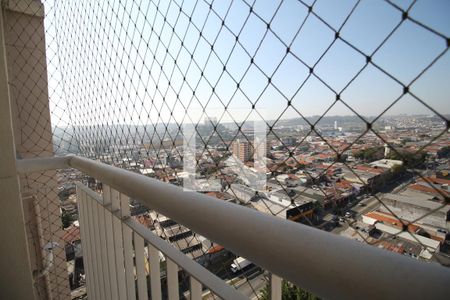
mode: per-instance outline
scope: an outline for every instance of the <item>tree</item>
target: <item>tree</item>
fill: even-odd
[[[317,297],[309,292],[306,291],[300,288],[285,280],[283,280],[282,283],[282,299],[285,300],[319,300],[321,299]],[[270,300],[270,288],[269,284],[265,284],[267,285],[262,289],[260,296],[260,299],[265,300]]]
[[[64,229],[68,227],[72,224],[72,220],[73,221],[71,216],[67,212],[63,210],[61,220],[62,218],[62,224]]]
[[[354,156],[359,159],[370,162],[373,161],[381,159],[384,157],[384,148],[382,147],[372,147],[374,148],[370,148],[362,150],[356,153]]]
[[[403,165],[399,165],[397,164],[393,166],[391,170],[392,170],[393,175],[398,175],[404,172],[406,169]]]
[[[438,158],[450,158],[450,146],[447,146],[443,147],[437,152]]]
[[[410,168],[418,168],[424,164],[427,155],[426,152],[420,151],[416,152],[402,151],[394,151],[389,154],[388,158],[391,159],[396,160],[400,160],[404,162],[405,167]]]
[[[348,155],[346,154],[342,154],[340,155],[336,158],[337,163],[338,162],[340,162],[345,163],[348,157]]]

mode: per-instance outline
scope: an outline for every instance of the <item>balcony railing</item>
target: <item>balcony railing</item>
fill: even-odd
[[[128,202],[131,197],[149,208],[161,213],[196,232],[257,264],[272,273],[271,288],[272,299],[281,299],[281,277],[312,292],[320,297],[338,299],[370,298],[375,299],[425,299],[431,295],[437,299],[446,298],[450,293],[450,270],[437,264],[418,261],[293,222],[265,214],[234,204],[218,200],[203,194],[185,191],[178,187],[128,171],[82,157],[70,156],[21,160],[17,161],[18,173],[26,173],[54,169],[75,168],[103,183],[103,194],[98,194],[78,182],[77,192],[84,259],[86,267],[88,296],[94,299],[134,299],[137,293],[138,299],[148,299],[148,290],[145,269],[145,254],[149,257],[150,293],[153,299],[161,299],[161,288],[158,250],[163,253],[167,262],[167,295],[169,299],[179,299],[178,278],[178,268],[190,275],[190,299],[202,299],[202,285],[223,299],[241,299],[246,298],[226,283],[143,226],[131,219]]]
[[[77,193],[81,224],[82,238],[85,251],[84,258],[86,264],[88,277],[87,281],[89,294],[95,295],[95,299],[134,299],[136,289],[139,299],[148,299],[144,257],[148,255],[150,274],[150,290],[152,299],[161,299],[160,266],[159,251],[165,254],[167,265],[168,299],[179,299],[178,276],[178,268],[185,270],[190,276],[190,289],[191,299],[202,299],[202,284],[223,299],[245,299],[236,290],[225,284],[222,280],[199,265],[130,217],[128,197],[107,186],[103,186],[103,197],[81,184],[77,184]],[[137,279],[137,289],[135,285],[135,275]]]

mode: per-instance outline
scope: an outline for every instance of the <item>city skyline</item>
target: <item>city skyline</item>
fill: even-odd
[[[135,127],[144,126],[161,126],[170,125],[177,126],[177,122],[171,121],[173,122],[148,123],[150,124],[136,123],[120,123],[104,124],[98,123],[79,125],[74,126],[69,124],[52,125],[53,128],[76,127],[108,126],[137,126]],[[374,124],[383,120],[391,118],[400,117],[423,118],[440,118],[440,116],[432,114],[384,114],[380,116]],[[351,118],[356,119],[364,124],[364,116],[361,116],[363,119],[353,113],[348,115],[335,115],[325,116],[321,118],[321,120],[325,119],[332,123],[326,125],[333,125],[334,119]],[[286,122],[298,120],[306,123],[305,119],[309,121],[314,124],[322,115],[310,115],[310,116],[286,118],[279,119],[277,123],[282,122]],[[217,120],[217,124],[228,125],[233,125],[245,123],[250,122],[255,122],[255,120],[247,119],[249,120],[237,120],[221,121]],[[210,117],[205,117],[204,119],[200,120],[196,123],[182,123],[185,125],[210,125],[206,120]],[[256,120],[256,122],[267,122],[270,124],[277,119],[269,119],[265,120]],[[443,114],[443,116],[449,118],[450,114]],[[443,119],[441,123],[446,123]],[[376,117],[374,116],[368,116],[371,117]]]
[[[303,115],[348,115],[353,113],[342,101],[335,103],[337,96],[360,115],[375,117],[397,101],[385,114],[411,113],[434,114],[411,94],[422,100],[437,113],[450,113],[447,103],[449,91],[444,79],[450,76],[450,56],[446,49],[444,36],[449,34],[450,22],[444,13],[450,4],[446,1],[434,1],[432,6],[419,1],[407,14],[417,22],[402,19],[402,14],[394,5],[407,10],[412,1],[395,1],[393,5],[382,1],[344,1],[338,4],[328,1],[318,1],[309,12],[308,3],[292,1],[276,2],[215,1],[210,8],[206,1],[180,3],[173,2],[163,3],[158,8],[151,2],[139,6],[117,3],[98,7],[89,15],[74,14],[72,21],[86,26],[75,29],[65,19],[49,14],[48,24],[61,24],[59,29],[47,25],[47,35],[52,38],[48,44],[47,59],[52,76],[49,80],[50,97],[56,123],[91,124],[95,111],[107,111],[111,117],[104,117],[105,121],[141,124],[183,122],[185,111],[200,111],[227,122],[263,111],[268,112],[264,119],[286,119]],[[67,95],[75,102],[75,108],[67,108],[64,116],[58,114],[58,108],[64,108]],[[114,9],[128,11],[121,22],[112,22]],[[65,36],[72,36],[74,43],[69,47],[56,47]],[[58,6],[71,12],[71,4],[61,2]],[[115,71],[100,78],[100,74],[111,66]],[[225,106],[234,113],[221,116]],[[135,31],[127,32],[124,24],[130,24]],[[92,37],[87,43],[83,43],[86,35]],[[120,65],[112,66],[111,61],[120,61]],[[408,86],[408,93],[404,95],[404,86]],[[102,35],[104,27],[109,29]]]

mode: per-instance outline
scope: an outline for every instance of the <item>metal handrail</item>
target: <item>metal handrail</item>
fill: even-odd
[[[85,158],[74,156],[65,158],[68,166],[75,168],[89,175],[170,218],[232,251],[248,259],[271,272],[310,291],[320,297],[338,299],[354,299],[363,297],[369,299],[393,299],[397,298],[420,299],[432,297],[436,299],[446,299],[450,293],[450,270],[436,263],[429,263],[418,261],[310,227],[269,215],[247,208],[198,193],[185,191],[181,188],[122,169]],[[48,158],[22,161],[18,164],[19,172],[26,172],[29,165],[35,172],[42,161],[41,168],[46,169]]]

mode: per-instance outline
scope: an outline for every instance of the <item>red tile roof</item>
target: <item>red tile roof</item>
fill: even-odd
[[[424,179],[420,179],[417,181],[424,181],[429,182],[435,184],[449,184],[450,186],[450,180],[441,178],[437,178],[436,176],[433,176],[429,177],[425,177]]]
[[[380,174],[385,172],[386,171],[380,168],[374,168],[367,166],[361,165],[357,165],[353,167],[355,168],[354,169],[367,172],[376,174]]]
[[[341,179],[341,180],[335,183],[336,188],[345,189],[351,189],[353,187],[351,183],[348,181],[344,179]]]
[[[79,227],[72,224],[72,225],[65,229],[64,230],[64,234],[62,237],[63,241],[66,243],[72,243],[81,239],[80,236],[80,231]]]
[[[212,247],[208,250],[209,255],[210,254],[211,254],[219,252],[223,250],[224,248],[224,247],[220,245],[216,245]]]
[[[393,252],[403,254],[405,249],[404,248],[403,246],[399,246],[392,243],[390,243],[386,241],[381,241],[376,243],[374,243],[379,245],[384,249]]]
[[[375,219],[386,224],[389,224],[397,228],[401,229],[403,226],[401,220],[387,213],[371,212],[370,212],[365,215],[371,218]],[[414,233],[421,227],[418,226],[413,224],[409,224],[406,220],[402,222],[409,225],[408,226],[408,231]]]
[[[411,184],[406,188],[422,192],[428,193],[434,195],[438,197],[443,197],[443,195],[445,195],[450,196],[450,192],[447,191],[442,189],[439,189],[439,191],[432,187],[420,184]]]

